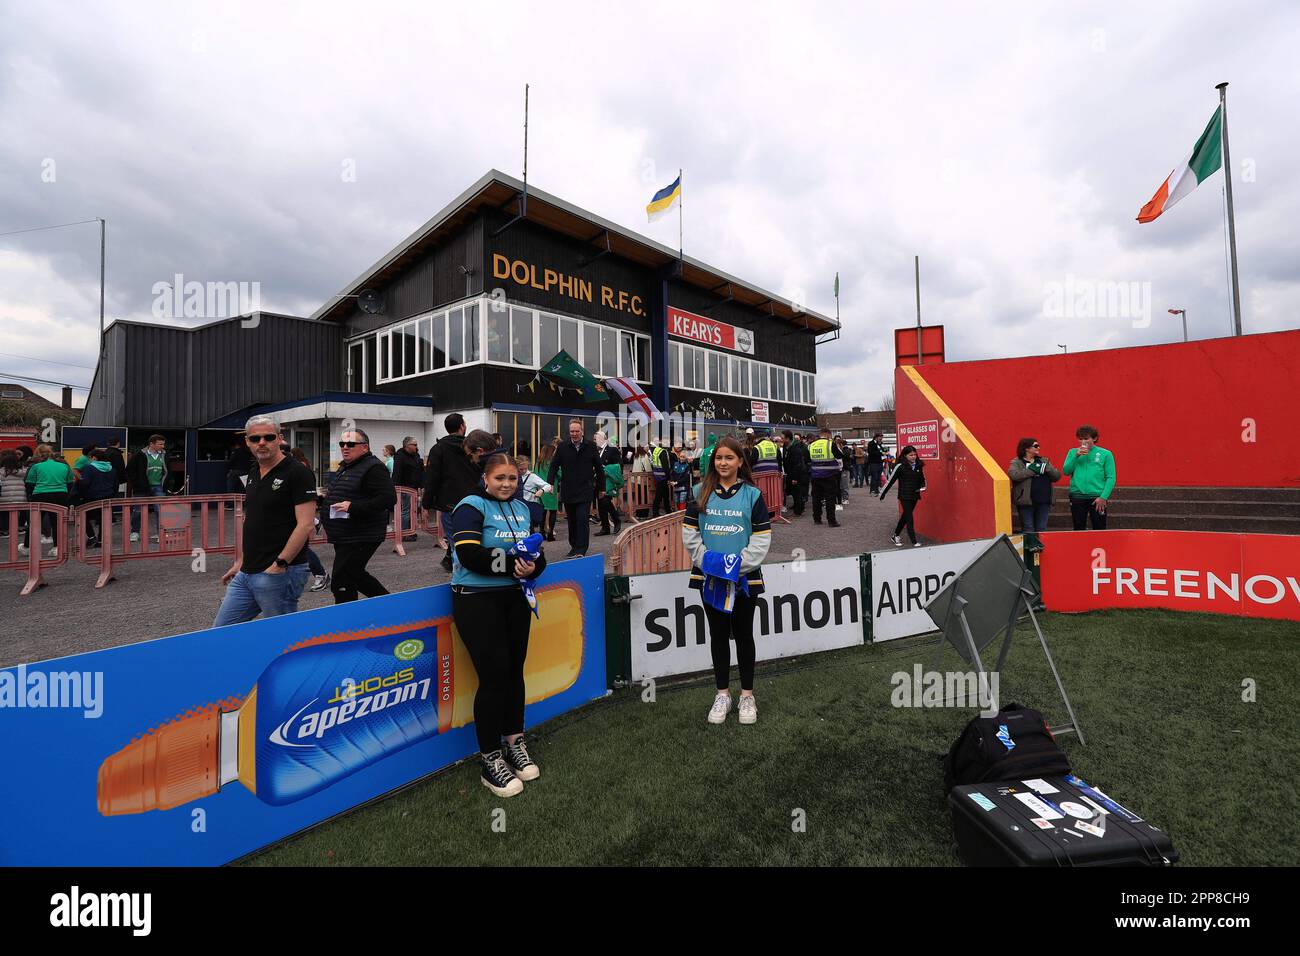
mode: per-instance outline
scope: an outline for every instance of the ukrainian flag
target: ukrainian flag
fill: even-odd
[[[649,222],[653,222],[667,214],[680,203],[681,195],[682,178],[680,174],[678,178],[671,184],[658,191],[647,206],[646,210]]]

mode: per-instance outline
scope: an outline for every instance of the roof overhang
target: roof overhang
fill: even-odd
[[[681,259],[679,280],[740,304],[768,312],[772,317],[817,334],[839,330],[836,319],[822,315],[690,257],[679,257],[679,252],[535,188],[529,184],[525,219],[542,227],[589,244],[594,252],[606,250],[624,259],[660,272],[674,268]],[[515,210],[525,189],[524,182],[492,169],[436,215],[322,305],[310,318],[339,322],[353,309],[351,300],[363,289],[386,284],[484,210]]]

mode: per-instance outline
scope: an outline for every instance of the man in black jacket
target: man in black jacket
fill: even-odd
[[[569,423],[569,440],[560,444],[551,463],[547,479],[548,483],[555,485],[558,473],[563,472],[563,480],[560,489],[567,519],[570,551],[565,557],[582,557],[587,553],[590,532],[588,515],[593,500],[604,498],[604,474],[597,447],[593,442],[585,440],[582,421],[575,418]]]
[[[598,450],[598,461],[601,471],[598,490],[607,490],[605,467],[612,464],[621,468],[621,456],[617,447],[609,442],[603,431],[599,431],[594,435]],[[611,533],[610,524],[612,518],[613,532],[616,536],[621,530],[621,518],[617,510],[617,505],[614,497],[607,493],[599,499],[598,508],[600,519],[600,529],[595,536],[605,536]]]
[[[866,463],[869,489],[872,495],[879,495],[884,462],[883,434],[877,431],[867,445],[866,452]]]
[[[422,489],[424,484],[424,463],[418,452],[418,441],[412,436],[403,437],[402,447],[395,453],[393,460],[392,477],[395,488],[403,488],[418,491]],[[404,533],[403,541],[408,542],[417,541],[411,514],[411,496],[401,496],[401,528]]]
[[[477,492],[480,484],[481,470],[478,464],[484,453],[493,449],[492,437],[483,432],[475,431],[473,447],[467,441],[465,419],[458,413],[452,413],[445,418],[444,425],[448,434],[438,441],[428,455],[422,502],[424,509],[441,512],[441,525],[444,535],[450,527],[452,513],[463,497]],[[452,567],[452,555],[448,541],[448,549],[441,563],[443,570],[450,574]],[[486,436],[486,446],[479,439],[480,435]]]
[[[327,538],[336,551],[330,586],[337,604],[356,600],[359,592],[369,597],[389,594],[388,590],[366,570],[366,565],[385,538],[389,516],[396,502],[396,493],[386,464],[370,452],[367,433],[359,429],[343,432],[339,444],[343,460],[332,478],[325,500],[326,516],[324,526]]]
[[[786,440],[786,446],[784,456],[784,468],[793,503],[793,514],[797,517],[804,513],[808,492],[810,461],[808,446],[802,441],[802,437],[788,430],[783,433]]]

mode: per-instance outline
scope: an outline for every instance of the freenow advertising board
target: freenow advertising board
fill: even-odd
[[[891,640],[937,630],[924,609],[929,600],[954,576],[990,544],[990,540],[974,540],[949,544],[870,553],[871,642]]]
[[[757,601],[754,623],[757,659],[761,661],[864,643],[859,557],[850,557],[763,565],[765,589]],[[638,597],[631,604],[632,676],[636,680],[705,671],[712,666],[708,630],[699,592],[688,588],[689,573],[685,572],[633,576],[629,580],[630,593]]]
[[[1172,531],[1116,530],[1112,531],[1062,532],[1041,534],[1044,550],[1040,558],[1044,602],[1052,611],[1084,611],[1102,608],[1139,608],[1154,607],[1300,621],[1300,536]]]
[[[715,347],[752,355],[754,351],[754,336],[750,330],[737,327],[669,305],[667,309],[668,331],[671,335]]]

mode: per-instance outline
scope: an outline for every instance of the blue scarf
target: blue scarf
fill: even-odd
[[[513,550],[516,555],[534,562],[540,557],[541,547],[545,537],[540,533],[533,533],[523,540],[515,543]],[[539,618],[538,605],[533,581],[525,579],[520,579],[520,584],[526,599],[535,618]]]
[[[713,608],[729,613],[733,612],[736,594],[738,589],[745,595],[749,594],[748,581],[741,576],[740,569],[741,556],[737,554],[723,554],[707,550],[701,563],[701,570],[705,576],[702,588],[703,599]]]

